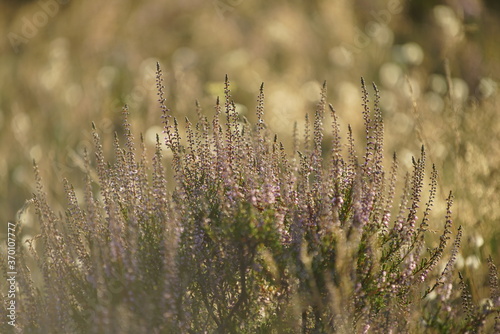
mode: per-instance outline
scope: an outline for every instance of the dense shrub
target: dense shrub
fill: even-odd
[[[123,112],[125,136],[124,144],[115,136],[113,162],[106,161],[98,131],[94,126],[95,160],[84,157],[87,173],[83,201],[79,201],[75,191],[68,181],[64,182],[67,198],[66,215],[58,215],[50,208],[36,164],[37,191],[31,200],[39,218],[41,233],[28,242],[29,251],[18,245],[18,328],[25,333],[402,333],[410,332],[453,333],[498,329],[500,325],[494,317],[500,304],[496,266],[489,260],[491,299],[480,307],[473,301],[467,279],[454,270],[463,231],[452,223],[452,193],[447,199],[445,216],[439,226],[440,236],[436,247],[430,247],[425,237],[432,236],[430,214],[436,198],[438,174],[433,166],[426,180],[426,153],[423,146],[419,157],[413,159],[413,170],[398,181],[398,160],[394,154],[390,168],[384,168],[383,124],[378,91],[374,84],[374,102],[371,108],[367,88],[362,80],[363,116],[366,132],[366,147],[359,159],[350,127],[344,145],[336,113],[327,102],[326,82],[312,122],[306,118],[305,137],[301,143],[295,127],[293,149],[288,151],[267,128],[264,119],[264,90],[262,85],[256,107],[257,124],[253,125],[238,115],[226,77],[224,101],[217,100],[213,119],[209,120],[198,105],[198,122],[194,124],[185,119],[186,138],[181,139],[178,121],[171,117],[165,104],[161,71],[158,65],[157,80],[160,106],[163,114],[165,144],[171,155],[171,163],[165,166],[159,135],[153,159],[149,161],[142,138],[140,154],[136,150],[126,107]],[[330,138],[324,138],[325,113],[331,113]],[[11,326],[2,324],[2,333],[15,332]],[[167,184],[166,173],[173,174],[174,185]],[[30,273],[40,271],[40,281]]]

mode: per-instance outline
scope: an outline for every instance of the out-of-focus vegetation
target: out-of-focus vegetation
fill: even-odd
[[[303,123],[304,113],[317,105],[321,83],[327,79],[330,99],[342,125],[350,124],[359,138],[364,133],[357,110],[362,110],[358,82],[362,75],[369,82],[376,82],[381,92],[381,106],[386,129],[386,152],[398,151],[402,164],[417,156],[421,143],[426,146],[429,158],[441,173],[438,183],[442,195],[454,189],[456,224],[464,227],[464,241],[458,264],[464,270],[479,273],[488,268],[479,264],[491,253],[495,264],[500,262],[500,250],[496,242],[499,236],[500,136],[497,84],[500,73],[498,62],[500,51],[497,40],[500,24],[498,6],[495,1],[467,0],[429,1],[367,0],[345,1],[261,1],[239,0],[138,1],[126,0],[105,2],[69,0],[11,1],[0,3],[0,126],[0,209],[3,224],[12,219],[35,190],[32,161],[37,160],[51,201],[64,203],[61,181],[62,176],[81,184],[81,153],[92,146],[91,120],[108,135],[121,130],[121,108],[127,102],[133,128],[144,133],[148,145],[154,146],[155,133],[161,132],[154,79],[156,60],[162,64],[165,74],[165,97],[172,114],[180,119],[184,116],[196,118],[195,100],[199,98],[202,106],[212,105],[215,96],[223,95],[223,77],[227,73],[234,83],[232,94],[240,113],[255,121],[253,110],[261,81],[266,83],[266,123],[285,141],[290,139],[294,122]],[[24,217],[25,232],[34,234],[36,227],[31,209]],[[475,285],[480,299],[487,276],[477,274]],[[441,205],[434,210],[442,216],[445,206]]]

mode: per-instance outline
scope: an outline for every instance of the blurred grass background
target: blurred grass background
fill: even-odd
[[[323,80],[328,82],[328,99],[337,111],[345,132],[349,123],[362,139],[360,78],[376,83],[381,92],[381,105],[386,126],[386,152],[389,157],[395,150],[407,169],[411,168],[411,155],[418,156],[420,145],[425,144],[431,161],[436,164],[440,173],[440,198],[453,189],[456,197],[454,208],[456,225],[464,225],[467,238],[464,242],[463,258],[466,270],[479,270],[478,266],[490,252],[498,266],[500,258],[497,240],[500,235],[500,127],[498,107],[500,8],[496,0],[445,0],[441,1],[359,0],[265,1],[261,0],[109,1],[54,0],[24,1],[5,0],[0,3],[0,153],[0,207],[2,225],[12,219],[34,190],[32,159],[39,163],[47,190],[55,202],[64,203],[62,177],[77,183],[84,179],[79,159],[85,148],[92,152],[91,122],[112,141],[112,132],[121,131],[121,108],[127,102],[135,131],[144,133],[147,141],[162,131],[155,84],[156,61],[160,62],[165,75],[167,105],[183,125],[185,116],[195,121],[195,99],[210,115],[217,95],[223,96],[223,81],[226,73],[230,77],[233,96],[242,114],[253,121],[256,98],[261,82],[265,82],[266,104],[265,122],[286,142],[290,140],[294,122],[302,126],[305,112],[314,112]],[[26,232],[34,220],[32,215],[26,215]]]

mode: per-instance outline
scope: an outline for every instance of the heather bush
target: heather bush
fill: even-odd
[[[402,179],[395,153],[388,168],[384,166],[384,132],[379,92],[374,84],[374,103],[362,79],[362,110],[366,139],[363,151],[359,153],[349,126],[345,139],[334,108],[327,101],[327,87],[324,83],[312,121],[306,118],[303,140],[295,127],[293,148],[287,149],[264,123],[264,86],[257,99],[256,124],[251,124],[237,112],[226,76],[223,99],[216,99],[214,118],[209,119],[197,104],[198,120],[193,124],[187,117],[182,124],[172,116],[165,102],[162,72],[157,66],[157,86],[164,130],[164,142],[157,136],[156,148],[151,160],[141,135],[138,151],[125,106],[123,113],[124,138],[114,137],[114,159],[107,161],[98,128],[92,128],[96,155],[85,154],[85,188],[81,199],[69,181],[63,180],[67,201],[65,214],[58,214],[52,209],[36,164],[35,169],[37,189],[29,204],[36,209],[41,233],[27,242],[28,248],[18,244],[18,331],[26,333],[446,333],[500,331],[498,315],[500,304],[497,271],[490,257],[488,262],[491,293],[487,302],[479,306],[472,294],[468,278],[455,270],[463,231],[452,223],[452,192],[446,199],[446,213],[440,222],[432,221],[431,211],[437,199],[438,172],[434,166],[428,166],[424,146]],[[2,333],[17,332],[2,322]],[[431,246],[435,230],[439,230],[436,246]],[[163,152],[166,148],[172,157],[167,164]],[[22,227],[18,218],[17,233],[21,241]],[[168,174],[173,175],[173,185],[168,182]]]

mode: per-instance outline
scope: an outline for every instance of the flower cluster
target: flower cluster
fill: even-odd
[[[123,111],[124,144],[117,135],[114,141],[114,161],[106,162],[98,130],[94,127],[95,161],[85,154],[86,184],[82,202],[69,182],[64,182],[67,198],[66,215],[57,215],[50,207],[36,166],[37,191],[32,199],[40,221],[40,234],[29,242],[29,251],[19,250],[22,265],[19,271],[19,327],[26,333],[344,333],[463,332],[500,327],[498,279],[495,265],[489,260],[491,301],[488,307],[475,306],[466,278],[455,271],[463,230],[453,225],[451,209],[454,196],[450,193],[442,226],[431,221],[431,211],[436,199],[438,174],[433,165],[427,182],[425,148],[413,162],[413,168],[400,183],[398,159],[394,153],[390,168],[384,168],[384,131],[379,92],[375,84],[373,108],[365,82],[361,83],[366,144],[359,159],[350,126],[344,144],[337,114],[327,102],[327,86],[323,85],[312,123],[307,116],[304,140],[299,139],[295,128],[293,151],[289,151],[268,128],[264,120],[265,102],[263,84],[257,99],[256,124],[251,124],[237,112],[226,76],[223,100],[217,99],[213,119],[206,117],[197,104],[197,123],[186,118],[184,126],[171,116],[165,102],[161,68],[157,67],[157,85],[164,130],[164,144],[157,135],[155,152],[150,162],[142,136],[138,156],[126,106]],[[431,237],[430,225],[441,230],[437,248],[430,247],[426,238]],[[171,163],[165,164],[163,143],[172,154]],[[173,173],[173,184],[168,183],[166,173]],[[330,130],[325,130],[325,119],[331,120]],[[180,126],[185,127],[185,138],[181,138]],[[29,263],[39,275],[32,274],[28,268]],[[2,326],[2,333],[13,329]]]

